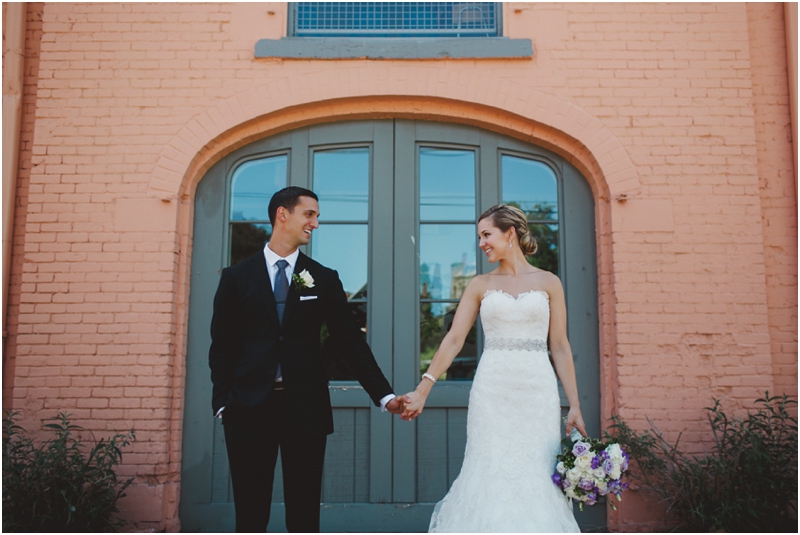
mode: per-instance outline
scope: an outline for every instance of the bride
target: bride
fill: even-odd
[[[472,385],[469,402],[465,456],[460,474],[443,500],[436,505],[429,527],[430,532],[579,532],[570,503],[551,479],[560,445],[560,405],[556,378],[547,353],[548,347],[570,405],[566,427],[567,436],[575,428],[585,436],[585,427],[580,408],[572,354],[566,333],[566,312],[563,286],[556,275],[529,265],[525,258],[535,253],[537,246],[529,231],[525,214],[519,208],[498,204],[483,213],[477,222],[480,246],[491,263],[500,262],[493,272],[473,277],[463,294],[450,330],[443,340],[422,380],[414,391],[404,396],[405,410],[400,418],[412,420],[420,415],[434,383],[449,367],[458,353],[479,312],[485,335],[484,351]]]

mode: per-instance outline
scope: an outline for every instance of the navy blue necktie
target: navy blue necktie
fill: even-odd
[[[276,264],[278,268],[276,275],[274,289],[274,293],[277,306],[277,311],[279,319],[282,323],[282,319],[287,298],[289,289],[289,285],[285,269],[288,265],[287,260],[278,260]]]
[[[286,260],[281,259],[276,262],[278,269],[275,279],[274,294],[276,302],[279,321],[282,323],[282,319],[287,298],[289,289],[289,285],[285,268],[289,265]],[[282,380],[282,375],[280,365],[279,365],[276,372],[276,380]]]

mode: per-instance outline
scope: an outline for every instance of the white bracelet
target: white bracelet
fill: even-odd
[[[437,379],[432,376],[432,375],[428,373],[424,373],[422,376],[422,378],[426,378],[430,380],[435,384],[437,381]]]

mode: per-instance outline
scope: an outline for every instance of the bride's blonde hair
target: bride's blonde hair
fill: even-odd
[[[495,226],[503,232],[506,232],[512,226],[515,228],[520,248],[525,256],[531,256],[535,254],[538,248],[536,240],[531,234],[528,226],[526,214],[519,208],[503,204],[497,204],[488,209],[479,217],[478,221],[489,218]]]

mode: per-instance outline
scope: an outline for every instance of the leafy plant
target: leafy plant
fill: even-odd
[[[613,436],[637,463],[640,474],[633,476],[664,499],[677,529],[695,532],[723,531],[732,532],[797,532],[798,421],[788,413],[788,406],[798,403],[786,396],[772,397],[766,392],[764,398],[756,399],[757,411],[742,419],[729,417],[723,412],[720,400],[714,399],[714,407],[706,408],[714,439],[713,452],[703,457],[685,455],[678,449],[680,438],[673,444],[667,441],[656,425],[648,418],[651,429],[641,434],[634,431],[618,416],[612,417]]]
[[[69,415],[62,413],[42,427],[55,433],[55,437],[36,446],[33,439],[25,436],[25,430],[17,424],[19,412],[6,412],[3,421],[2,527],[4,532],[100,532],[117,531],[123,527],[123,522],[112,517],[116,511],[116,503],[133,479],[118,484],[114,468],[122,459],[121,449],[136,439],[133,430],[126,434],[115,433],[111,439],[93,440],[95,444],[87,454],[81,439],[74,434],[82,428],[69,422]]]

